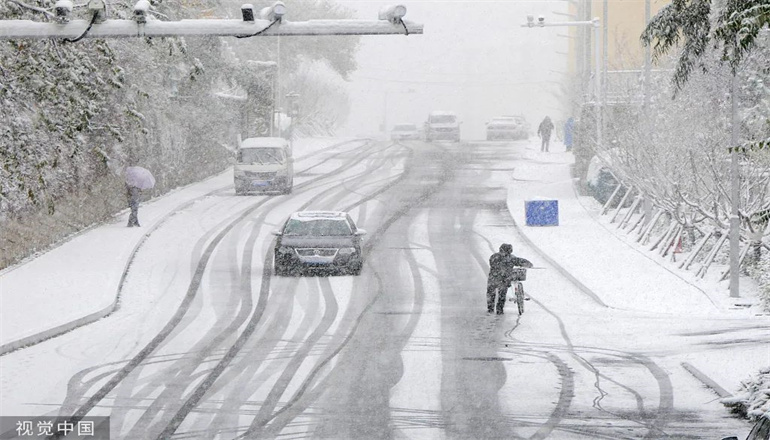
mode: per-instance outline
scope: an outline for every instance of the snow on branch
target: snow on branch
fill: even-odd
[[[11,3],[15,4],[23,8],[31,10],[42,14],[51,19],[55,17],[55,15],[45,9],[27,4],[18,0],[5,0]]]

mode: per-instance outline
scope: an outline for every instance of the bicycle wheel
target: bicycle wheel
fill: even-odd
[[[522,315],[524,312],[524,294],[523,287],[521,283],[517,283],[515,290],[516,297],[516,301],[518,308],[519,315]]]

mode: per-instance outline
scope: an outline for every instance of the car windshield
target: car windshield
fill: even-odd
[[[490,124],[490,128],[504,130],[513,130],[517,128],[518,127],[514,124],[501,124],[498,123],[494,124]]]
[[[282,164],[285,160],[284,152],[278,148],[253,148],[249,149],[241,149],[238,162],[252,164],[250,163],[265,164]]]
[[[351,228],[345,220],[337,219],[325,219],[303,220],[292,219],[288,221],[284,230],[284,235],[291,236],[340,236],[351,235]]]
[[[396,125],[394,128],[395,131],[411,131],[416,130],[416,126],[415,126],[411,124],[402,124],[400,125]]]
[[[456,120],[456,116],[452,115],[432,115],[430,118],[430,122],[433,123],[454,123]]]

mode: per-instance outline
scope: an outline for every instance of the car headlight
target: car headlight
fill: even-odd
[[[351,255],[356,253],[356,249],[351,247],[346,247],[348,248],[340,248],[338,252],[339,255]]]
[[[294,252],[293,248],[285,246],[282,246],[278,248],[278,253],[283,254],[290,254]]]

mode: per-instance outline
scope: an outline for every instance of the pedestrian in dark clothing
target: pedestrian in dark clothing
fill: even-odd
[[[140,201],[141,193],[141,189],[130,185],[126,185],[128,202],[131,212],[128,221],[128,227],[132,227],[135,226],[139,227],[140,225],[138,221],[138,209]]]
[[[573,117],[569,117],[565,123],[564,128],[564,143],[567,151],[571,151],[573,144],[574,124],[575,122]]]
[[[540,124],[537,132],[542,141],[541,146],[541,152],[549,152],[549,145],[551,134],[554,128],[554,125],[549,116],[546,116]]]
[[[506,298],[506,292],[511,285],[514,277],[513,270],[516,267],[525,267],[530,268],[533,266],[531,262],[523,258],[516,257],[512,253],[512,245],[508,244],[502,244],[498,252],[494,254],[490,257],[489,264],[490,268],[489,273],[487,291],[487,310],[490,314],[496,311],[497,314],[503,314]]]

